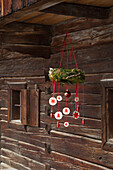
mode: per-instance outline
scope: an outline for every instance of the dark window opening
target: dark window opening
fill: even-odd
[[[113,141],[113,88],[106,88],[106,106],[107,120],[107,140],[112,139]]]
[[[108,151],[108,150],[113,152],[113,79],[103,79],[102,81],[101,79],[102,91],[102,147],[103,149]]]
[[[21,122],[21,92],[18,90],[12,90],[11,93],[11,108],[12,106],[11,113],[11,120],[17,120]]]

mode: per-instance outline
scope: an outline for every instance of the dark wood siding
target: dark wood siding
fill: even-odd
[[[58,130],[56,127],[56,119],[50,119],[48,110],[50,109],[48,101],[51,95],[50,93],[52,90],[51,83],[46,81],[46,74],[49,67],[58,67],[65,33],[66,22],[53,26],[52,31],[51,54],[50,58],[46,56],[46,48],[43,48],[45,54],[42,59],[39,48],[36,49],[37,56],[34,52],[34,47],[30,53],[25,52],[24,48],[19,49],[11,42],[15,42],[25,43],[27,48],[29,48],[29,42],[28,37],[23,39],[22,36],[17,36],[16,31],[17,27],[12,27],[14,33],[10,34],[5,32],[6,36],[12,36],[12,41],[8,40],[4,40],[4,48],[6,44],[12,49],[12,51],[7,48],[3,50],[1,45],[0,75],[0,110],[2,133],[2,148],[1,150],[2,154],[1,158],[3,162],[9,164],[18,169],[25,169],[29,167],[31,169],[55,169],[59,170],[74,169],[96,169],[100,170],[107,169],[113,169],[113,156],[112,152],[102,150],[102,141],[101,134],[102,136],[101,121],[101,103],[102,97],[100,80],[104,78],[111,78],[113,75],[113,49],[112,45],[113,41],[112,36],[112,23],[106,24],[104,25],[102,21],[96,20],[88,20],[88,24],[84,18],[69,20],[69,29],[71,36],[78,64],[81,69],[85,70],[86,75],[85,88],[85,126],[83,127],[81,123],[81,118],[75,121],[72,117],[68,117],[70,124],[69,128],[64,128],[63,124],[64,120],[60,121],[60,126]],[[8,118],[8,81],[24,81],[27,83],[27,87],[31,89],[35,89],[35,83],[41,91],[40,96],[40,127],[27,126],[19,125],[7,122]],[[75,86],[69,86],[72,95],[68,102],[69,107],[73,107],[73,99],[75,91]],[[36,33],[33,24],[27,28],[32,30],[33,34]],[[26,37],[25,26],[21,27],[22,34],[25,31],[24,37]],[[32,46],[35,47],[35,43],[33,38],[31,35]],[[66,66],[65,59],[66,53],[64,56],[63,66]],[[65,90],[65,88],[61,87],[62,96]],[[80,103],[82,106],[82,98],[80,98]],[[82,90],[80,90],[80,96],[82,96]],[[82,108],[80,111],[82,117]],[[50,47],[50,45],[44,44]]]

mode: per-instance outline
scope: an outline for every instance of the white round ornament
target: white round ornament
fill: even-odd
[[[75,97],[75,102],[79,102],[79,97]]]
[[[57,101],[62,101],[62,96],[58,95],[60,96],[57,96]]]
[[[62,119],[63,115],[62,112],[59,111],[54,114],[56,115],[54,115],[57,120],[58,120]]]
[[[69,126],[69,122],[64,122],[64,126],[67,127]]]
[[[63,108],[63,112],[66,116],[67,115],[70,113],[70,109],[68,107],[64,107],[66,108]]]
[[[53,106],[57,104],[57,101],[55,97],[51,97],[49,100],[49,104]]]

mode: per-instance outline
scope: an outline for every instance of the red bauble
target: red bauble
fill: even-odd
[[[57,120],[57,128],[59,128],[59,122]]]
[[[66,97],[70,97],[71,95],[71,93],[67,88],[64,94]]]
[[[53,118],[53,112],[51,110],[50,117]]]
[[[78,105],[76,111],[79,112],[79,107]]]
[[[84,127],[85,123],[85,120],[83,118],[82,120],[82,124]]]

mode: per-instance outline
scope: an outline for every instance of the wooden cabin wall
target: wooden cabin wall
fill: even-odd
[[[63,43],[66,30],[66,22],[55,25],[52,28],[52,32],[50,32],[50,27],[41,27],[34,25],[18,24],[16,23],[9,26],[7,31],[7,26],[1,33],[1,43],[0,70],[0,107],[1,129],[1,161],[6,163],[20,170],[26,170],[30,169],[35,170],[52,169],[50,170],[87,169],[95,170],[113,169],[113,153],[102,150],[102,141],[101,137],[102,131],[101,126],[101,105],[102,95],[101,91],[100,80],[104,78],[108,78],[112,77],[113,69],[112,65],[113,61],[113,49],[112,45],[113,37],[113,24],[106,21],[94,20],[81,18],[77,19],[69,20],[69,30],[76,56],[79,68],[84,70],[86,74],[85,89],[85,126],[83,127],[81,123],[82,117],[82,87],[79,88],[80,102],[80,111],[81,115],[80,119],[74,120],[71,115],[68,118],[70,125],[68,128],[64,128],[63,123],[65,119],[64,117],[60,123],[59,129],[56,128],[56,119],[50,119],[49,114],[50,107],[47,100],[51,97],[52,88],[51,84],[48,80],[47,71],[50,67],[58,67],[62,51]],[[35,127],[19,125],[18,124],[8,123],[8,81],[18,82],[19,81],[26,81],[29,88],[34,88],[35,84],[37,84],[40,90],[40,127]],[[75,86],[70,86],[69,88],[72,94],[68,101],[68,105],[73,111],[74,105]],[[60,105],[60,110],[65,106],[65,99],[63,96],[63,100]],[[62,65],[66,67],[66,54],[65,52]],[[63,95],[65,88],[61,86],[61,94]],[[50,53],[50,45],[51,47],[51,56]],[[54,110],[58,109],[55,106]],[[74,59],[73,64],[74,66]]]

